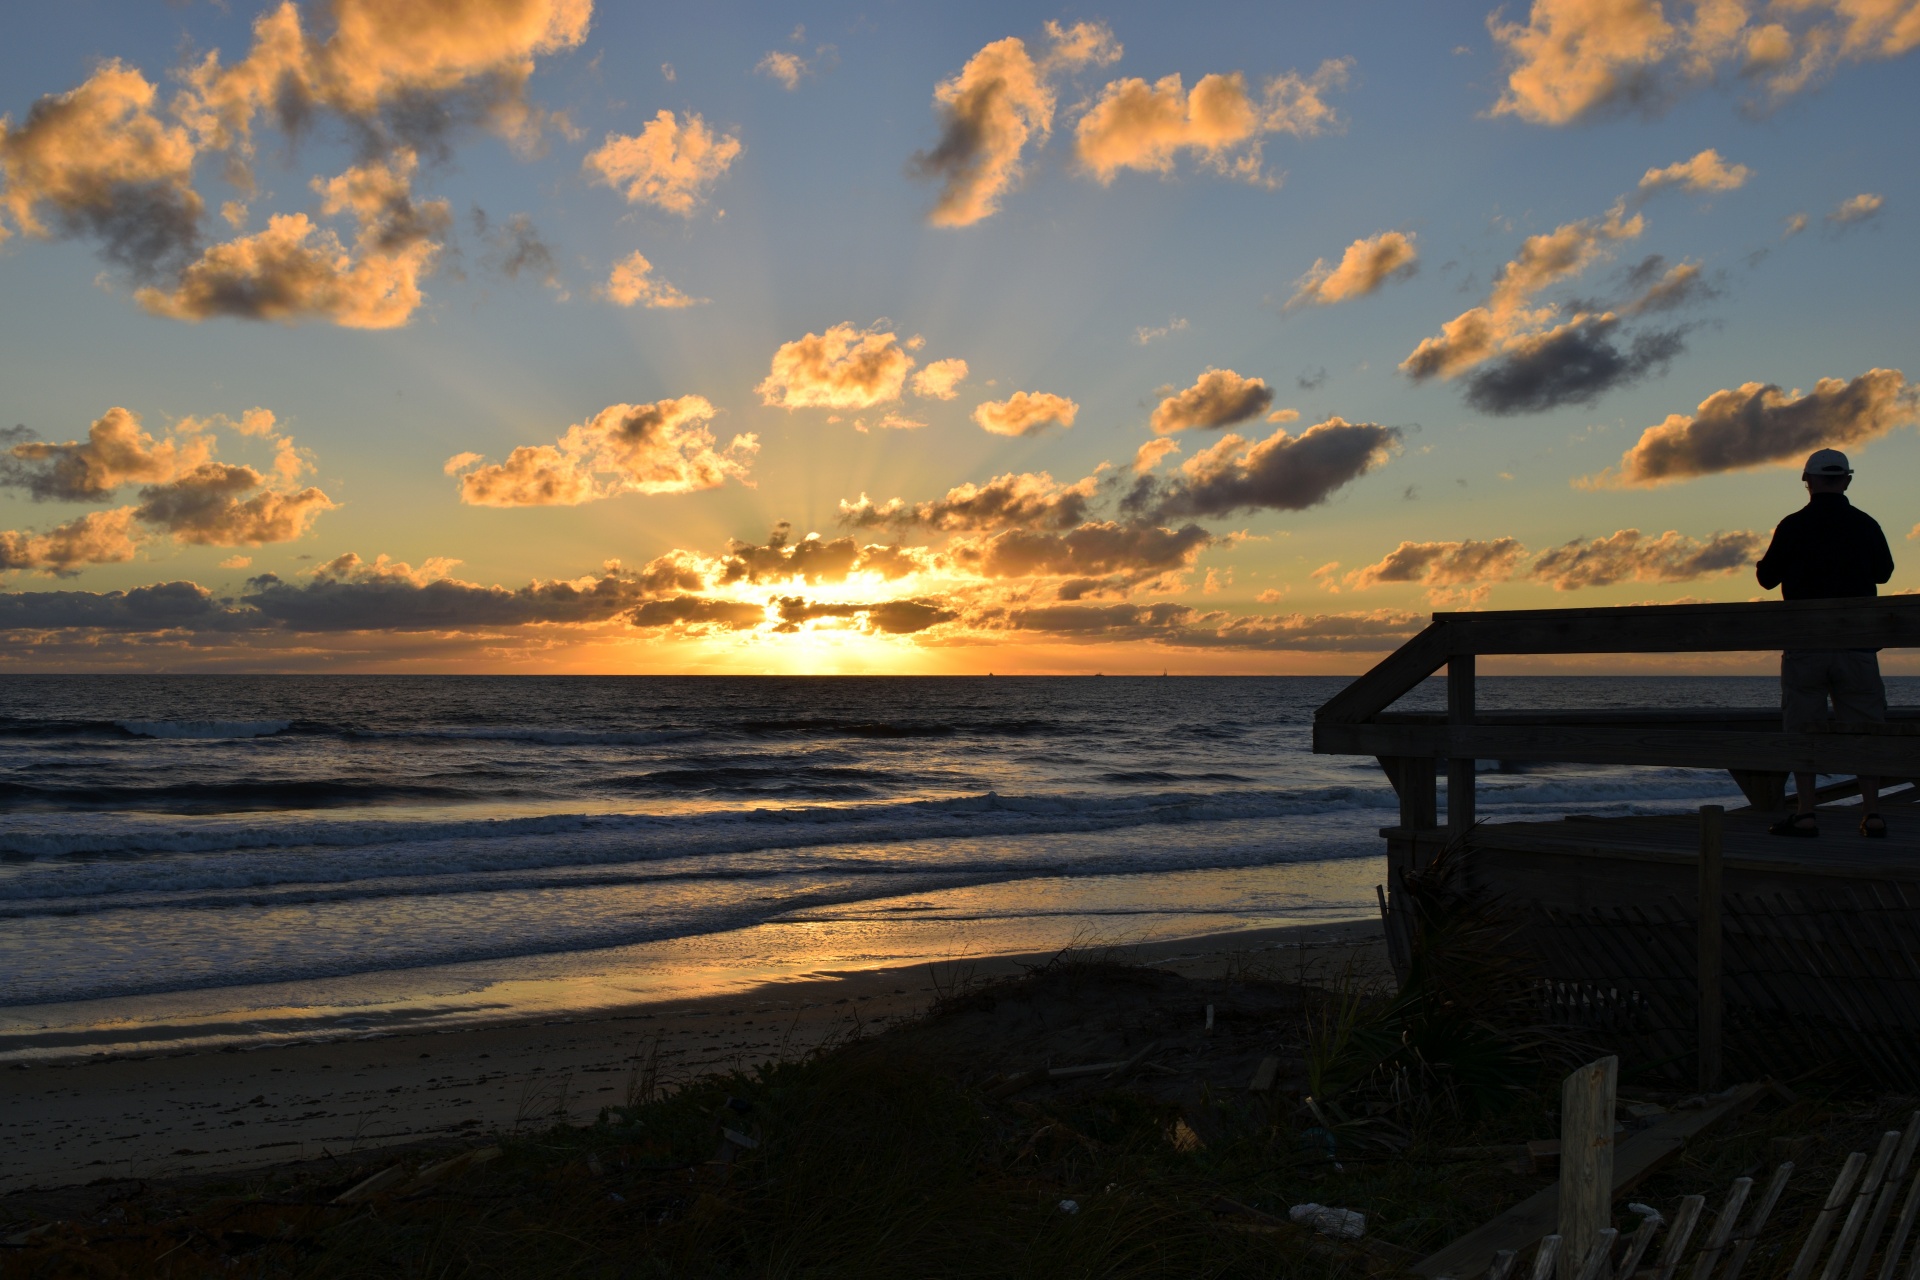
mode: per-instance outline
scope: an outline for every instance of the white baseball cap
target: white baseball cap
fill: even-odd
[[[1853,472],[1846,455],[1839,450],[1824,448],[1811,453],[1804,466],[1802,478],[1819,477],[1835,477],[1850,476]]]

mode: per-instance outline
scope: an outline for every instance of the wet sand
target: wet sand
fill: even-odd
[[[0,1074],[0,1193],[120,1178],[151,1178],[289,1163],[383,1146],[595,1118],[600,1108],[624,1103],[652,1058],[662,1085],[807,1053],[824,1044],[917,1016],[954,985],[1014,974],[1050,957],[1032,954],[809,976],[722,996],[597,1011],[593,1015],[336,1041],[12,1067]],[[1122,948],[1115,957],[1205,978],[1241,971],[1294,980],[1336,977],[1350,966],[1377,976],[1383,965],[1377,921],[1245,931]]]

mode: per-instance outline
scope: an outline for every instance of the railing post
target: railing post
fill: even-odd
[[[1703,1091],[1718,1088],[1722,1066],[1723,976],[1722,918],[1722,835],[1724,807],[1710,804],[1699,809],[1699,830],[1697,976],[1698,1085]]]
[[[1475,818],[1475,800],[1474,757],[1454,758],[1447,760],[1448,796],[1447,805],[1448,825],[1456,835],[1474,824]],[[1449,657],[1447,682],[1448,700],[1448,722],[1450,726],[1471,726],[1475,717],[1475,657],[1471,654],[1454,654]]]

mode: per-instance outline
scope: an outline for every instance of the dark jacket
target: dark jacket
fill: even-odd
[[[1757,565],[1758,582],[1765,590],[1780,586],[1785,600],[1875,597],[1877,585],[1889,581],[1895,566],[1884,534],[1875,519],[1851,505],[1844,493],[1814,493],[1805,507],[1785,517],[1775,529],[1771,545]]]

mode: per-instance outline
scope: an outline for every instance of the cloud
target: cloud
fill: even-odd
[[[1189,429],[1214,429],[1245,421],[1264,413],[1272,403],[1275,393],[1262,379],[1243,377],[1230,369],[1208,369],[1191,387],[1162,399],[1151,415],[1150,426],[1155,433],[1163,435]]]
[[[459,492],[464,504],[493,506],[574,505],[627,493],[654,495],[692,492],[719,487],[730,478],[745,482],[759,442],[753,434],[736,435],[725,449],[716,449],[716,438],[708,426],[717,411],[703,396],[692,395],[645,404],[611,405],[584,423],[571,426],[554,445],[518,446],[503,463],[476,466],[480,456],[465,452],[448,461],[447,472],[459,473]]]
[[[1065,604],[1010,609],[988,621],[1011,630],[1044,634],[1079,643],[1142,641],[1175,648],[1272,651],[1379,652],[1397,647],[1427,624],[1424,615],[1384,610],[1344,614],[1231,616],[1223,612],[1201,613],[1188,606],[1174,603],[1097,605]]]
[[[1278,132],[1307,137],[1338,126],[1338,117],[1322,95],[1344,86],[1352,69],[1350,59],[1325,61],[1310,78],[1290,72],[1268,80],[1257,100],[1249,91],[1242,73],[1204,75],[1187,91],[1178,72],[1151,83],[1136,77],[1109,82],[1076,124],[1075,150],[1078,161],[1099,183],[1110,184],[1124,168],[1170,175],[1180,151],[1194,152],[1205,166],[1220,173],[1256,182],[1262,181],[1262,135]]]
[[[1654,277],[1665,264],[1661,255],[1651,255],[1628,274],[1629,285],[1644,286],[1644,292],[1622,308],[1626,314],[1633,315],[1671,311],[1718,296],[1719,291],[1705,279],[1699,264],[1687,262],[1677,264]]]
[[[713,133],[699,114],[689,112],[683,125],[670,110],[661,109],[638,135],[607,134],[604,144],[586,157],[582,166],[598,180],[622,192],[630,204],[650,204],[671,213],[689,217],[706,198],[708,191],[744,149],[737,135]]]
[[[152,110],[156,90],[140,72],[116,60],[105,63],[75,90],[37,100],[20,127],[0,115],[0,174],[6,178],[0,208],[17,230],[31,236],[69,235],[96,239],[106,258],[144,278],[193,253],[203,203],[191,184],[195,144],[184,127],[164,123]],[[12,234],[0,221],[0,242]]]
[[[957,397],[959,384],[969,376],[969,365],[964,359],[951,358],[931,362],[914,374],[910,385],[914,394],[923,398],[951,400]]]
[[[1166,325],[1156,327],[1140,326],[1135,329],[1135,342],[1143,346],[1176,332],[1184,331],[1189,328],[1189,321],[1183,317],[1171,317]]]
[[[243,569],[251,566],[253,557],[249,556],[236,554],[220,561],[217,566],[223,569]]]
[[[1488,19],[1490,31],[1507,56],[1509,71],[1506,87],[1491,111],[1545,125],[1568,125],[1620,107],[1660,110],[1684,91],[1730,74],[1757,87],[1768,105],[1822,82],[1841,63],[1900,56],[1920,44],[1920,6],[1909,0],[1802,0],[1789,5],[1752,6],[1740,0],[1705,0],[1693,6],[1692,18],[1670,21],[1658,0],[1534,0],[1526,23],[1502,23],[1498,11]]]
[[[1674,414],[1643,432],[1637,443],[1623,454],[1618,473],[1610,470],[1582,481],[1584,487],[1652,486],[1695,477],[1777,463],[1797,463],[1817,447],[1850,447],[1879,437],[1920,417],[1920,395],[1898,370],[1875,368],[1849,381],[1823,377],[1810,393],[1784,392],[1778,385],[1747,382],[1738,388],[1719,390],[1700,403],[1694,415]]]
[[[1328,305],[1368,295],[1392,279],[1410,277],[1417,269],[1417,255],[1413,235],[1388,230],[1368,238],[1357,239],[1345,250],[1339,263],[1330,267],[1324,259],[1317,259],[1311,269],[1296,282],[1297,289],[1288,306],[1311,304]]]
[[[1876,194],[1862,193],[1849,198],[1836,207],[1826,218],[1829,223],[1840,226],[1858,223],[1877,216],[1883,208],[1884,198]]]
[[[1036,434],[1051,425],[1072,428],[1079,408],[1075,401],[1053,393],[1017,391],[1005,401],[984,401],[973,410],[972,418],[979,426],[990,433],[1005,436],[1024,436]]]
[[[33,569],[61,577],[72,576],[84,565],[126,562],[137,553],[140,532],[133,526],[134,512],[130,506],[111,511],[91,512],[41,533],[0,530],[0,573]]]
[[[812,70],[808,63],[798,55],[791,52],[777,50],[768,52],[755,67],[755,71],[779,82],[789,91],[797,90],[801,79]]]
[[[1079,21],[1064,27],[1057,20],[1048,20],[1044,25],[1050,47],[1040,62],[1042,67],[1049,74],[1075,70],[1083,67],[1112,65],[1123,56],[1123,47],[1106,24],[1096,21]]]
[[[1158,581],[1164,589],[1176,586],[1164,577],[1192,566],[1200,553],[1218,540],[1196,523],[1172,530],[1144,520],[1090,522],[1064,532],[1013,528],[976,541],[957,542],[948,552],[954,564],[971,573],[994,579],[1069,578],[1059,589],[1060,599],[1073,600],[1096,594],[1120,594],[1142,583]]]
[[[815,533],[794,541],[790,524],[784,521],[775,525],[764,545],[732,540],[710,576],[713,585],[803,582],[809,585],[844,582],[857,573],[873,574],[884,580],[893,580],[917,571],[923,563],[914,551],[877,544],[861,544],[851,537],[824,539]]]
[[[1345,582],[1350,589],[1361,590],[1388,583],[1417,583],[1427,586],[1436,597],[1444,597],[1459,588],[1472,588],[1463,595],[1476,603],[1485,597],[1489,583],[1511,580],[1526,555],[1525,547],[1511,537],[1501,539],[1427,542],[1404,541],[1379,561],[1346,575]]]
[[[23,489],[37,501],[88,502],[108,499],[123,485],[134,483],[164,483],[205,463],[211,457],[213,442],[196,431],[158,441],[142,427],[139,415],[116,405],[91,424],[86,440],[57,444],[32,441],[13,444],[0,458],[0,486]]]
[[[474,214],[476,232],[490,243],[489,264],[513,281],[523,273],[529,274],[547,286],[559,289],[558,262],[552,248],[541,236],[528,213],[515,213],[500,227],[490,228],[486,213],[476,208]]]
[[[351,213],[360,225],[351,255],[331,230],[316,226],[305,214],[273,215],[265,231],[211,247],[183,271],[174,290],[146,287],[136,292],[135,298],[152,313],[195,322],[217,316],[289,322],[318,317],[347,328],[384,329],[404,325],[423,301],[419,281],[430,268],[441,247],[437,240],[452,224],[446,201],[414,202],[410,187],[418,156],[405,149],[385,160],[354,167],[333,179],[313,182],[327,215]]]
[[[1177,441],[1161,438],[1144,442],[1137,448],[1131,469],[1137,474],[1145,474],[1153,471],[1164,458],[1171,454],[1179,452],[1181,447]]]
[[[1093,475],[1070,485],[1062,485],[1047,473],[1005,473],[980,486],[968,482],[950,489],[942,498],[910,505],[897,498],[877,507],[863,493],[857,502],[839,501],[840,523],[856,528],[926,529],[951,532],[1002,529],[1066,530],[1085,522],[1098,489],[1098,481]]]
[[[1728,165],[1715,149],[1705,149],[1689,159],[1660,168],[1649,168],[1638,184],[1638,191],[1647,195],[1666,186],[1679,185],[1696,192],[1713,193],[1737,190],[1752,176],[1752,170],[1743,164]]]
[[[525,146],[536,140],[547,117],[528,102],[524,92],[538,56],[578,47],[587,36],[592,0],[451,0],[428,4],[396,4],[383,0],[332,0],[327,9],[331,29],[322,41],[304,31],[298,6],[287,0],[255,20],[253,46],[243,61],[223,66],[216,50],[183,74],[187,86],[172,105],[176,114],[191,127],[202,146],[250,154],[253,118],[264,109],[289,133],[304,127],[318,107],[332,110],[383,136],[393,135],[414,146],[433,142],[454,124],[478,123]]]
[[[1528,237],[1515,257],[1501,268],[1486,304],[1470,309],[1444,325],[1439,335],[1423,339],[1399,367],[1416,381],[1436,376],[1451,378],[1547,327],[1556,310],[1529,306],[1535,294],[1554,284],[1577,275],[1610,252],[1612,244],[1639,236],[1645,228],[1643,216],[1626,217],[1624,205],[1618,203],[1606,215],[1563,224],[1551,232]]]
[[[855,418],[852,423],[856,431],[864,434],[874,430],[912,430],[923,429],[929,425],[927,421],[910,418],[896,411],[887,411],[877,418],[870,421],[863,417]]]
[[[1557,591],[1612,585],[1624,581],[1678,582],[1749,569],[1764,548],[1764,538],[1748,530],[1715,534],[1702,541],[1669,531],[1649,540],[1637,529],[1627,529],[1589,541],[1575,540],[1541,554],[1530,571],[1530,576],[1551,583]]]
[[[317,516],[338,506],[322,491],[312,486],[292,492],[270,488],[268,478],[250,467],[210,461],[164,484],[143,488],[135,515],[145,523],[165,530],[183,543],[227,547],[292,541],[304,536]]]
[[[1398,429],[1368,423],[1352,424],[1334,416],[1294,438],[1281,428],[1265,440],[1252,443],[1231,433],[1182,464],[1179,474],[1167,479],[1140,476],[1122,505],[1157,520],[1184,517],[1226,516],[1243,510],[1304,510],[1327,501],[1336,491],[1384,462],[1401,437]]]
[[[830,327],[822,334],[807,333],[803,338],[782,344],[773,355],[769,376],[756,387],[763,404],[790,409],[813,407],[844,409],[867,409],[898,400],[913,359],[898,343],[896,334],[875,328],[863,330],[845,322]]]
[[[934,226],[965,227],[991,216],[1023,175],[1021,154],[1036,133],[1043,141],[1051,132],[1056,96],[1019,37],[1010,37],[986,45],[966,63],[958,75],[937,85],[933,98],[941,121],[941,136],[932,149],[914,154],[909,169],[919,177],[938,180],[941,188],[928,218]]]
[[[781,623],[772,629],[779,634],[801,630],[802,624],[823,619],[843,619],[851,621],[856,629],[895,635],[914,634],[960,617],[959,613],[930,600],[906,599],[872,603],[848,603],[813,601],[796,596],[777,599],[777,613]]]
[[[596,290],[603,297],[614,304],[623,307],[642,306],[651,309],[679,309],[701,304],[709,300],[690,297],[667,281],[652,277],[653,265],[641,252],[636,250],[614,264],[607,282]]]
[[[1597,316],[1582,316],[1546,332],[1514,340],[1492,362],[1476,372],[1467,384],[1466,401],[1486,413],[1503,416],[1542,412],[1569,404],[1590,405],[1609,391],[1666,370],[1672,359],[1684,351],[1684,329],[1652,330],[1637,334],[1625,351],[1614,341],[1619,319],[1610,313]]]

